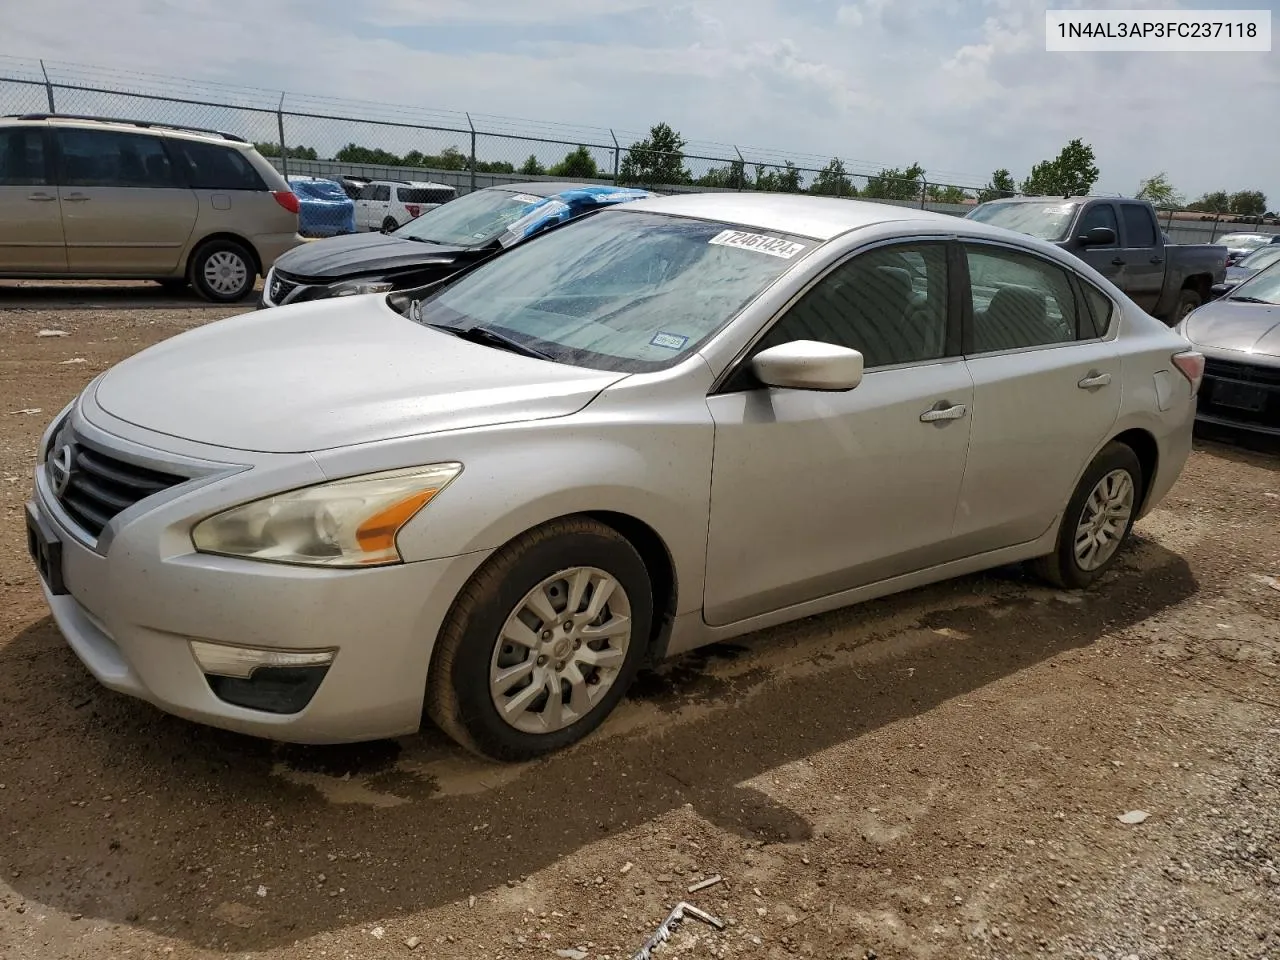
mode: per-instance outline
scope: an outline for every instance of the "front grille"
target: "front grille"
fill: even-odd
[[[272,277],[268,293],[268,298],[271,303],[277,305],[282,304],[287,297],[297,288],[299,284],[275,273]]]
[[[1280,386],[1280,366],[1263,366],[1206,357],[1205,366],[1205,377],[1220,379],[1227,379],[1262,385]]]
[[[189,478],[146,468],[87,446],[75,439],[56,441],[47,458],[46,469],[58,503],[74,522],[95,538],[115,516],[142,500],[185,481]]]
[[[1280,367],[1259,365],[1215,358],[1206,358],[1204,380],[1197,407],[1203,414],[1244,427],[1264,428],[1268,430],[1280,428]]]

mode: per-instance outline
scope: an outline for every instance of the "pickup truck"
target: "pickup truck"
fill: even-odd
[[[1069,197],[1019,197],[989,201],[974,208],[965,217],[1041,238],[1069,251],[1099,271],[1150,314],[1172,326],[1213,296],[1211,289],[1225,279],[1227,250],[1224,246],[1204,244],[1171,244],[1160,228],[1154,207],[1146,201],[1125,198],[1073,196]]]

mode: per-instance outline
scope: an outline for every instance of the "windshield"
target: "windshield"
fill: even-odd
[[[294,193],[302,197],[312,199],[337,200],[348,200],[347,194],[337,182],[326,180],[305,181],[300,180],[289,182]]]
[[[1268,244],[1238,261],[1237,266],[1250,269],[1261,270],[1280,259],[1280,245]]]
[[[498,237],[533,204],[544,202],[544,198],[502,189],[487,188],[459,197],[429,211],[395,231],[392,235],[450,246],[484,246]]]
[[[1001,227],[1048,241],[1061,241],[1066,237],[1075,213],[1076,205],[1071,203],[1001,202],[991,202],[977,206],[966,218]]]
[[[699,347],[772,282],[816,246],[816,241],[771,232],[765,234],[736,229],[726,224],[613,209],[578,220],[514,248],[445,287],[422,303],[422,323],[463,331],[478,327],[491,330],[562,363],[630,373],[651,371],[671,366]],[[411,291],[399,299],[400,309],[408,309]]]
[[[1251,249],[1269,243],[1269,238],[1252,234],[1233,234],[1224,236],[1217,242],[1221,245],[1238,249]]]
[[[1228,300],[1239,300],[1258,301],[1280,305],[1280,263],[1273,263],[1270,267],[1256,274],[1234,288],[1228,296]]]

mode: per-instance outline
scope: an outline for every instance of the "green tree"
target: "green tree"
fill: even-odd
[[[868,182],[862,193],[863,198],[906,201],[919,199],[921,192],[920,181],[925,177],[925,170],[916,162],[904,170],[893,168],[884,168],[877,174],[868,178]]]
[[[964,189],[953,185],[947,185],[929,184],[927,188],[927,198],[930,202],[949,204],[961,204],[968,198]]]
[[[784,166],[773,170],[763,165],[756,164],[756,189],[763,191],[793,193],[802,192],[802,174],[792,161],[784,161]]]
[[[980,190],[977,197],[979,203],[984,203],[996,199],[1014,196],[1017,192],[1016,184],[1008,169],[1000,168],[994,171],[987,185]]]
[[[287,148],[286,155],[291,159],[315,160],[319,158],[314,147],[295,146]],[[279,144],[272,142],[258,142],[253,145],[262,156],[275,158],[282,156]]]
[[[692,182],[692,176],[684,166],[684,148],[687,142],[668,124],[661,122],[651,128],[649,137],[631,144],[620,163],[618,183],[648,186],[667,184],[687,184]]]
[[[833,158],[816,176],[809,189],[810,193],[822,195],[845,197],[856,197],[858,192],[847,172],[844,164],[839,158]]]
[[[427,158],[420,150],[414,149],[405,154],[402,158],[403,165],[415,167],[425,167]]]
[[[1230,210],[1230,195],[1224,190],[1219,190],[1206,193],[1197,200],[1188,205],[1188,209],[1200,212],[1217,213],[1224,213]]]
[[[1033,166],[1029,175],[1023,182],[1022,191],[1026,195],[1049,196],[1087,195],[1099,178],[1099,172],[1092,147],[1078,138],[1070,141],[1054,159],[1043,161]]]
[[[734,160],[726,167],[712,167],[700,178],[695,181],[697,185],[707,187],[717,187],[740,190],[753,188],[752,178],[746,173],[745,164],[742,160]]]
[[[402,158],[381,148],[369,148],[353,143],[349,143],[334,154],[334,159],[341,162],[365,164],[402,165]]]
[[[567,154],[561,162],[554,165],[548,170],[548,175],[572,179],[596,179],[600,178],[600,172],[593,157],[586,147],[580,145],[577,149]]]
[[[1185,201],[1181,194],[1173,186],[1163,171],[1141,181],[1136,197],[1148,201],[1158,208],[1169,209],[1175,209],[1181,207]]]
[[[525,176],[542,176],[546,174],[546,169],[538,160],[536,155],[531,154],[526,160],[518,172]]]
[[[1230,212],[1238,216],[1261,217],[1266,211],[1266,197],[1263,192],[1255,190],[1244,190],[1231,194],[1229,202]]]

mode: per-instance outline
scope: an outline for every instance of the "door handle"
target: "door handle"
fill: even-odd
[[[1123,266],[1126,262],[1123,258],[1119,257],[1112,258],[1111,264],[1117,266]]]
[[[62,198],[64,201],[77,202],[83,202],[90,199],[88,196],[82,193],[73,193],[66,195]]]
[[[948,406],[936,406],[920,415],[920,421],[926,423],[959,419],[965,415],[967,409],[965,404],[955,404]]]
[[[29,199],[33,201],[46,202],[54,201],[56,198],[50,194],[44,193],[34,193],[29,195]]]
[[[1159,264],[1164,262],[1164,258],[1159,256],[1153,256],[1150,261],[1150,263],[1155,264]]]
[[[1109,385],[1112,378],[1110,373],[1102,373],[1095,370],[1090,372],[1087,376],[1078,382],[1079,389],[1090,389]]]

